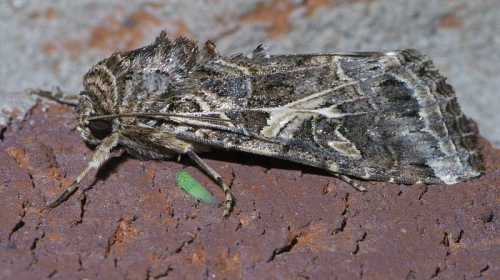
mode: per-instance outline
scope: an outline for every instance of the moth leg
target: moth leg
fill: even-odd
[[[77,95],[63,95],[62,91],[59,88],[56,92],[38,89],[30,91],[30,94],[39,96],[46,99],[54,101],[61,104],[70,106],[75,107],[78,105],[78,100],[79,96]]]
[[[233,197],[230,190],[229,186],[225,184],[222,177],[212,168],[197,155],[194,151],[190,149],[184,153],[191,158],[201,169],[205,172],[216,182],[217,182],[222,189],[225,195],[224,206],[224,211],[223,215],[228,216],[231,211],[233,204]]]
[[[340,175],[337,175],[338,178],[352,186],[352,187],[358,191],[364,192],[368,190],[363,186],[361,185],[357,182],[349,177],[348,176],[339,174]]]
[[[97,170],[111,157],[112,153],[111,154],[112,149],[118,145],[119,139],[119,134],[116,133],[109,136],[103,140],[101,144],[97,147],[91,159],[88,163],[86,168],[78,175],[71,185],[67,188],[54,200],[47,204],[46,208],[55,208],[70,197],[79,187],[79,183],[86,177],[88,173],[94,169]]]
[[[134,127],[126,129],[121,132],[122,139],[123,141],[132,143],[140,141],[140,146],[135,147],[136,150],[143,150],[138,154],[143,153],[147,150],[151,153],[151,148],[154,147],[159,148],[163,148],[157,151],[158,154],[164,153],[186,155],[192,159],[196,164],[200,168],[209,176],[221,187],[225,194],[224,207],[224,216],[229,215],[233,205],[233,198],[230,192],[230,188],[224,182],[221,176],[197,155],[192,144],[186,141],[176,138],[175,134],[159,130],[158,129]],[[129,154],[133,154],[135,151],[129,151]]]

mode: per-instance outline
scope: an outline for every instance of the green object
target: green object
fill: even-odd
[[[204,203],[211,204],[215,203],[215,199],[213,195],[186,171],[179,171],[176,176],[176,182],[179,187],[184,191],[196,199]]]

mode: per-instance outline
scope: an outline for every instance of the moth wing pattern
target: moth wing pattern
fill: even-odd
[[[198,127],[183,126],[183,121],[179,120],[176,134],[179,138],[199,144],[236,150],[284,159],[321,168],[337,173],[368,180],[387,181],[406,184],[423,183],[444,183],[451,184],[480,175],[481,161],[476,150],[476,132],[473,124],[462,114],[453,90],[428,58],[414,50],[404,50],[383,54],[375,53],[333,54],[258,57],[254,59],[238,55],[234,59],[214,61],[203,66],[196,74],[202,77],[206,73],[211,73],[199,87],[192,98],[203,101],[205,110],[190,113],[194,115],[206,115],[223,120],[230,119],[231,130],[211,129],[209,122],[199,121]],[[213,78],[213,73],[217,73],[218,78]]]

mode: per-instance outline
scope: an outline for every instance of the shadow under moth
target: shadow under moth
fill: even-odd
[[[233,205],[233,199],[229,188],[218,173],[197,154],[213,149],[236,150],[291,161],[323,169],[361,190],[367,190],[353,178],[407,184],[453,184],[481,175],[482,161],[477,149],[477,128],[462,113],[453,90],[428,57],[415,50],[401,50],[389,52],[365,52],[286,55],[268,55],[260,45],[252,53],[223,56],[217,52],[213,43],[209,41],[199,50],[195,42],[185,38],[178,38],[171,42],[163,31],[152,44],[135,50],[115,53],[92,67],[83,78],[84,88],[74,105],[79,116],[78,130],[86,142],[97,147],[87,166],[67,189],[59,197],[48,204],[49,208],[56,207],[78,189],[79,184],[89,172],[98,170],[112,155],[112,150],[121,149],[131,156],[142,159],[170,159],[185,154],[221,187],[225,194],[224,215],[228,215]]]

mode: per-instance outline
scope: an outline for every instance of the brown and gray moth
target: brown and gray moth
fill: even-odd
[[[84,77],[84,89],[79,96],[76,106],[79,117],[78,130],[86,142],[97,147],[87,166],[68,189],[47,206],[53,209],[77,190],[80,182],[90,171],[99,169],[111,156],[114,149],[122,148],[128,155],[142,159],[170,159],[184,154],[217,182],[225,193],[224,214],[228,214],[233,204],[230,190],[216,170],[210,167],[198,154],[213,149],[236,150],[296,162],[326,170],[361,190],[366,189],[351,178],[407,184],[453,184],[481,175],[482,161],[476,146],[478,136],[474,124],[462,114],[454,91],[429,58],[415,50],[291,55],[268,55],[260,45],[249,55],[223,56],[217,52],[213,43],[209,41],[200,50],[194,41],[184,38],[169,40],[164,32],[152,44],[132,51],[116,53],[94,65]]]

